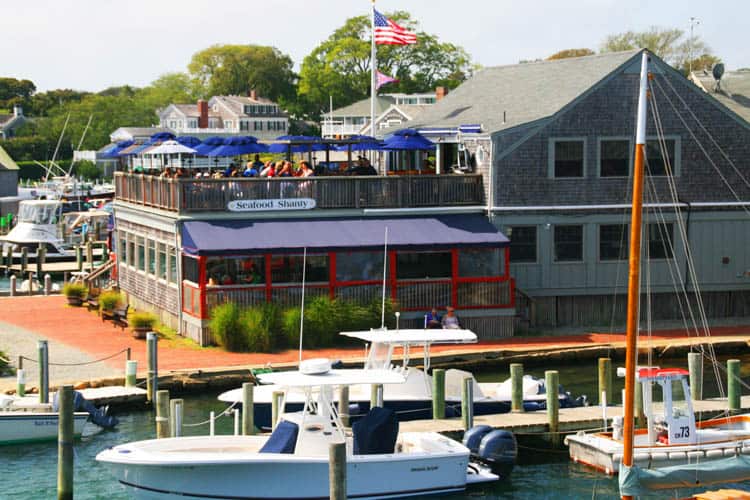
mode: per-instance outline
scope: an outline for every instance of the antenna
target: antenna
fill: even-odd
[[[385,229],[384,246],[384,256],[383,279],[382,295],[381,316],[381,329],[385,329],[385,323],[384,325],[385,315],[385,305],[386,289],[387,267],[387,263],[388,259],[387,257],[388,235],[388,228],[386,225]]]
[[[306,273],[306,247],[304,247],[303,254],[303,262],[302,285],[301,310],[300,315],[300,329],[299,352],[299,362],[301,366],[302,361],[303,339],[304,312],[305,291]]]

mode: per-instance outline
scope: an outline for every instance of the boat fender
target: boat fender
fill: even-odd
[[[510,473],[516,461],[518,449],[516,439],[512,432],[505,430],[493,430],[485,435],[482,439],[479,448],[478,455],[480,459],[489,465],[493,473],[506,478]]]
[[[486,435],[494,429],[488,425],[479,425],[471,428],[465,432],[462,441],[463,445],[467,447],[472,454],[477,454],[479,449],[480,444],[485,435]]]

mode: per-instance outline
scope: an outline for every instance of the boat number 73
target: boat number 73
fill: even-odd
[[[689,437],[690,432],[689,430],[689,426],[681,426],[680,425],[679,432],[675,433],[674,437],[677,438],[685,438]]]

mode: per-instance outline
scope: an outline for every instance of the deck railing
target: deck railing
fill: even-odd
[[[116,198],[128,202],[178,212],[226,211],[228,203],[235,200],[245,200],[311,198],[315,200],[317,209],[358,208],[393,208],[480,205],[484,203],[484,193],[481,174],[452,175],[370,176],[334,176],[299,178],[277,178],[171,179],[154,176],[117,172],[115,176]]]

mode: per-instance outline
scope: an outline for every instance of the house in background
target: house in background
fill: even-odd
[[[749,122],[750,122],[750,69],[741,69],[743,70],[725,72],[720,80],[716,80],[711,72],[707,70],[694,71],[690,74],[689,79],[724,105]]]
[[[376,132],[391,127],[397,127],[416,118],[427,108],[446,95],[446,89],[439,86],[434,93],[412,94],[388,94],[378,95],[376,99],[375,114]],[[355,135],[373,135],[370,125],[371,99],[367,98],[344,107],[322,114],[321,132],[323,138],[344,137]]]
[[[158,112],[161,127],[168,129],[179,135],[192,135],[201,138],[214,135],[249,135],[261,139],[269,140],[288,133],[289,127],[289,116],[274,101],[260,97],[253,89],[248,96],[213,96],[208,101],[198,100],[196,104],[171,104]]]
[[[567,326],[621,326],[624,322],[627,286],[628,226],[636,109],[641,54],[640,50],[483,69],[409,124],[437,143],[437,170],[464,156],[473,171],[482,175],[488,216],[511,241],[510,273],[517,281],[518,305],[532,328]],[[654,320],[679,320],[686,300],[676,289],[703,296],[707,318],[750,317],[750,187],[747,174],[750,169],[750,123],[740,116],[739,79],[727,78],[726,86],[736,103],[703,91],[657,57],[651,56],[653,100],[649,105],[647,157],[649,172],[646,194],[647,208],[644,246],[652,262],[649,279]],[[679,234],[687,234],[696,273],[688,273],[685,245]],[[663,142],[658,141],[654,114],[659,113]]]
[[[133,141],[137,143],[145,143],[154,134],[164,132],[174,133],[174,131],[168,128],[151,126],[153,127],[121,127],[117,129],[110,134],[110,139],[111,143],[116,143],[122,141]]]
[[[13,106],[13,114],[0,114],[0,139],[10,139],[16,135],[16,130],[26,123],[27,120],[23,114],[22,106]]]

